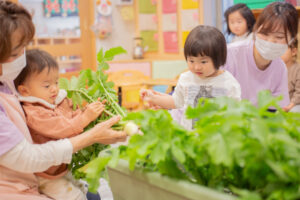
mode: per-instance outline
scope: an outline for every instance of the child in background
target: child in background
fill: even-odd
[[[297,39],[294,39],[291,44],[290,44],[288,49],[285,54],[281,56],[281,57],[285,63],[288,70],[288,84],[290,100],[291,101],[289,105],[283,108],[286,111],[296,112],[300,112],[300,67],[299,63],[296,62],[298,47],[297,49],[298,43]]]
[[[185,72],[181,74],[173,94],[169,95],[151,91],[152,90],[141,90],[141,98],[149,103],[151,106],[158,107],[165,109],[178,109],[183,108],[184,111],[189,105],[194,107],[198,104],[198,99],[202,97],[207,98],[211,98],[223,96],[231,97],[239,100],[241,93],[239,84],[229,72],[219,69],[225,62],[227,53],[226,42],[222,33],[216,28],[208,26],[199,25],[191,31],[186,40],[184,48],[184,54],[188,65],[189,71]],[[192,120],[188,120],[183,117],[179,123],[189,130],[192,129],[193,124]]]
[[[15,85],[18,91],[21,95],[19,99],[22,103],[23,108],[26,116],[26,121],[30,131],[34,143],[41,144],[51,140],[57,140],[73,136],[81,133],[86,126],[100,115],[104,109],[104,105],[100,102],[90,103],[83,112],[79,109],[72,111],[72,102],[66,98],[66,91],[59,90],[58,83],[59,76],[58,65],[53,57],[46,52],[39,50],[29,50],[25,52],[27,65],[15,80]],[[84,192],[66,176],[67,172],[67,164],[61,164],[50,168],[44,172],[36,174],[39,180],[39,186],[40,192],[54,199],[75,199],[81,200],[86,199]]]
[[[255,23],[255,18],[252,12],[247,6],[246,4],[240,3],[238,4],[233,5],[235,6],[230,7],[225,11],[224,16],[226,20],[227,26],[227,31],[228,35],[229,35],[233,34],[234,36],[231,42],[234,42],[246,40],[251,40],[253,37],[252,30]]]

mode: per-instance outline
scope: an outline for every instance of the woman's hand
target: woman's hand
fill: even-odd
[[[95,143],[109,144],[113,144],[113,143],[125,141],[127,136],[125,132],[123,131],[116,131],[111,129],[111,126],[118,122],[120,120],[120,116],[116,116],[104,122],[98,124],[88,131],[71,138],[70,139],[71,144],[72,142],[73,148],[73,153],[74,153],[81,149],[91,145]]]
[[[126,139],[127,134],[123,131],[116,131],[111,129],[111,126],[118,122],[120,120],[120,116],[116,116],[104,122],[97,124],[93,129],[93,138],[95,142],[96,144],[96,142],[104,144],[112,144],[118,142],[125,141]]]

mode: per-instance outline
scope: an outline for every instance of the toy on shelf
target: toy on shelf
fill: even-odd
[[[144,55],[143,44],[143,38],[141,37],[137,37],[133,38],[134,43],[133,56],[134,59],[142,59],[144,58],[143,53]]]
[[[97,0],[96,3],[97,6],[96,7],[97,12],[96,21],[94,25],[92,26],[92,30],[95,32],[96,36],[100,39],[104,39],[111,35],[112,29],[112,4],[110,0]]]

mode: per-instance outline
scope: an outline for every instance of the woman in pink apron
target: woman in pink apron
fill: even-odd
[[[43,171],[52,166],[70,162],[73,153],[96,142],[105,144],[109,144],[125,140],[126,136],[124,132],[113,131],[110,127],[118,121],[120,117],[115,117],[94,127],[94,128],[84,133],[72,138],[49,142],[41,145],[36,144],[32,144],[31,136],[26,125],[24,113],[17,99],[13,81],[26,65],[25,54],[25,46],[32,40],[35,30],[29,13],[21,6],[5,0],[0,0],[0,199],[19,200],[46,200],[50,198],[39,194],[37,180],[34,173]]]

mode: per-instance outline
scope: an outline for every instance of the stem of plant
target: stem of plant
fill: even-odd
[[[94,100],[87,94],[83,91],[79,90],[71,90],[71,89],[69,90],[75,92],[79,93],[87,98],[89,102],[94,102]],[[115,116],[115,115],[107,110],[104,110],[103,112],[112,117]]]
[[[112,97],[111,97],[105,88],[101,79],[99,77],[98,80],[106,95],[110,100],[112,104],[112,106],[118,114],[122,116],[123,117],[127,116],[126,115],[117,102],[116,103]]]

